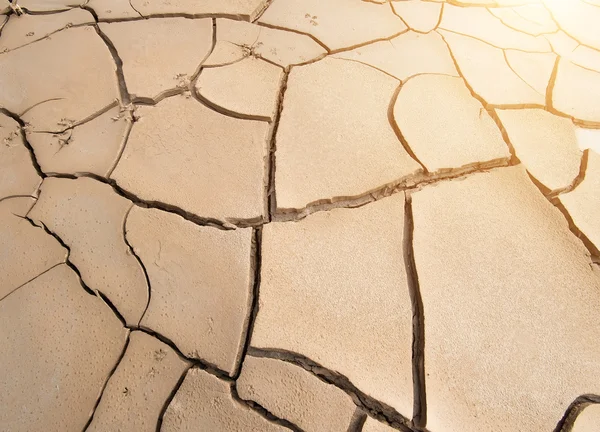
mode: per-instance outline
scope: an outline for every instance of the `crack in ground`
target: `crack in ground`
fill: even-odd
[[[289,76],[291,72],[291,67],[285,69],[281,80],[276,109],[269,133],[268,146],[268,155],[266,159],[265,172],[266,183],[265,186],[265,213],[267,216],[267,222],[271,221],[277,209],[276,198],[276,186],[275,182],[276,162],[276,137],[278,130],[282,113],[284,108],[284,99],[288,84]]]
[[[113,43],[109,38],[100,28],[98,24],[95,24],[94,27],[97,33],[103,41],[107,47],[111,55],[116,66],[116,69],[115,73],[117,78],[119,91],[121,100],[124,105],[129,105],[131,102],[131,98],[127,88],[123,70],[123,62],[118,53],[118,51]]]
[[[357,407],[353,415],[348,428],[346,432],[362,432],[364,424],[367,420],[367,416],[361,409]]]
[[[567,221],[570,230],[573,234],[576,237],[580,240],[588,251],[590,255],[592,262],[599,262],[600,255],[600,251],[595,245],[578,227],[574,222],[571,216],[566,208],[558,198],[553,198],[546,196],[549,202],[561,212]]]
[[[429,172],[426,166],[422,162],[416,155],[410,146],[408,142],[402,133],[394,117],[394,109],[401,90],[404,84],[401,80],[400,85],[396,89],[393,94],[388,106],[387,115],[388,121],[395,134],[397,138],[400,142],[405,151],[413,160],[419,164],[424,174],[428,174]]]
[[[487,103],[484,98],[477,94],[464,75],[454,54],[449,44],[442,33],[437,32],[445,44],[459,76],[473,97],[480,103],[490,116],[499,129],[502,137],[508,148],[511,155],[511,163],[516,164],[520,162],[516,154],[516,152],[509,138],[508,134],[495,110],[499,106],[492,106]]]
[[[261,8],[258,12],[255,12],[255,17],[251,21],[252,23],[256,23],[262,16],[267,10],[273,2],[275,0],[265,0]]]
[[[550,197],[554,198],[562,194],[571,192],[577,188],[583,181],[585,177],[587,170],[590,149],[584,150],[581,158],[579,171],[577,176],[573,180],[570,185],[563,188],[557,189],[550,192]]]
[[[258,413],[262,417],[271,422],[279,425],[289,429],[295,432],[303,432],[305,431],[292,422],[288,420],[276,416],[264,407],[255,401],[242,399],[239,395],[236,384],[235,382],[230,384],[230,389],[232,398],[237,402],[242,405]]]
[[[565,413],[557,425],[553,432],[571,432],[574,424],[579,414],[588,406],[594,404],[600,404],[600,395],[590,394],[585,394],[579,396],[570,404]]]
[[[156,432],[161,432],[162,426],[164,420],[164,416],[167,410],[173,399],[179,390],[185,379],[189,370],[191,369],[193,365],[189,365],[184,371],[176,384],[169,394],[162,407],[157,420]]]
[[[285,350],[270,348],[268,349],[249,347],[248,354],[254,357],[275,359],[294,364],[301,367],[323,381],[339,388],[349,395],[357,406],[361,408],[366,412],[370,413],[372,417],[387,422],[395,428],[405,432],[413,432],[417,429],[410,428],[410,421],[399,413],[392,407],[369,396],[360,390],[345,376],[337,372],[327,369],[305,356],[301,354]]]
[[[245,320],[245,325],[241,335],[242,342],[240,351],[236,360],[236,364],[232,376],[236,380],[239,378],[243,364],[248,352],[259,307],[259,293],[261,280],[262,258],[262,227],[252,229],[253,233],[251,249],[251,264],[250,269],[251,273],[250,284],[250,293],[248,306],[248,314]]]
[[[143,262],[132,246],[127,238],[127,232],[126,227],[127,221],[134,204],[132,203],[125,216],[123,220],[122,233],[123,239],[129,250],[131,254],[138,262],[143,272],[147,287],[148,294],[148,298],[144,309],[138,321],[138,326],[139,326],[147,311],[149,307],[151,299],[152,293],[151,285],[149,276],[146,268]]]
[[[35,155],[34,149],[28,141],[26,136],[25,129],[27,125],[18,115],[12,112],[5,108],[0,108],[0,113],[1,113],[11,118],[18,123],[21,137],[23,145],[25,146],[29,153],[32,164],[35,170],[39,177],[43,179],[47,177],[47,176],[43,171],[40,166]],[[38,193],[39,191],[39,186],[38,187]]]
[[[120,187],[114,179],[103,177],[93,173],[86,172],[84,173],[73,174],[61,173],[49,173],[44,177],[55,178],[64,178],[68,179],[89,178],[111,186],[114,192],[132,202],[136,205],[142,208],[151,208],[160,210],[177,215],[188,221],[200,226],[207,226],[224,230],[228,230],[261,225],[251,220],[237,220],[233,222],[227,221],[225,222],[217,219],[201,217],[194,214],[174,205],[158,201],[146,200],[140,198],[136,195]]]
[[[58,266],[66,264],[64,263],[66,262],[61,262],[54,265],[35,276],[29,280],[18,286],[5,295],[4,297],[0,298],[0,302],[7,298],[12,294],[17,291],[21,288],[37,279],[38,278]],[[14,215],[16,216],[24,219],[26,219],[20,216],[16,215]]]
[[[95,415],[97,409],[99,405],[110,380],[118,368],[121,362],[124,357],[130,342],[130,332],[128,332],[124,346],[120,355],[117,361],[112,369],[109,374],[103,385],[93,408],[90,416],[87,422],[84,426],[82,430],[84,432],[88,429],[92,422]]]
[[[370,203],[393,195],[400,192],[414,190],[429,185],[438,183],[447,180],[452,180],[491,170],[519,164],[519,162],[502,158],[484,162],[478,162],[459,168],[440,170],[427,175],[407,176],[359,195],[348,197],[335,197],[327,199],[322,199],[308,204],[302,208],[278,208],[273,217],[274,222],[298,221],[316,212],[327,211],[339,208],[357,208]]]
[[[425,331],[423,302],[421,297],[419,279],[414,254],[414,217],[412,207],[412,198],[409,193],[405,195],[404,242],[403,246],[405,267],[412,308],[413,331],[412,354],[413,390],[413,417],[412,422],[415,428],[420,429],[424,428],[427,422],[426,388],[425,375]]]

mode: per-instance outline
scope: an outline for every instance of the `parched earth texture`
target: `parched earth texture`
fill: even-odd
[[[599,432],[600,425],[600,0],[397,0],[87,0],[19,0],[20,15],[3,0],[0,25],[0,432],[274,431]]]

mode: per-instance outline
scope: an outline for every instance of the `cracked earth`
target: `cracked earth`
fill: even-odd
[[[0,432],[234,431],[447,432],[600,432],[600,6],[599,0],[169,0],[19,0],[19,9],[1,0],[0,29]]]

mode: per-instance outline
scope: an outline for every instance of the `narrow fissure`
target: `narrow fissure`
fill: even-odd
[[[133,247],[129,242],[127,238],[127,231],[126,226],[128,218],[130,213],[133,208],[133,203],[125,215],[123,222],[122,233],[124,241],[128,248],[132,256],[137,260],[144,275],[147,287],[148,295],[147,301],[143,312],[138,321],[138,326],[139,326],[147,311],[149,307],[151,299],[152,293],[151,285],[147,270],[143,262],[139,256],[138,256]]]
[[[412,367],[413,375],[413,426],[419,430],[423,429],[426,425],[427,419],[426,394],[426,389],[424,363],[425,336],[424,315],[424,311],[414,253],[414,220],[412,206],[412,199],[410,194],[406,194],[405,205],[404,228],[404,245],[403,245],[408,287],[411,300],[413,315]]]
[[[273,423],[280,425],[289,429],[295,432],[305,432],[300,427],[289,421],[276,416],[268,410],[261,405],[254,401],[249,400],[245,400],[240,397],[237,390],[236,384],[235,382],[230,384],[231,395],[234,400],[238,403],[247,407],[252,410],[256,412],[264,418]]]
[[[97,409],[99,405],[110,380],[116,371],[122,360],[127,350],[130,340],[130,334],[128,333],[124,346],[120,355],[117,361],[106,379],[98,396],[90,416],[87,422],[82,430],[84,432],[88,429],[92,422],[95,415]]]
[[[249,310],[244,331],[241,337],[242,342],[242,346],[236,363],[236,367],[233,374],[233,378],[237,379],[240,375],[243,362],[246,357],[251,340],[255,321],[258,313],[258,303],[261,277],[262,255],[262,227],[253,229],[251,257],[251,292],[249,304]]]
[[[283,110],[283,103],[291,69],[291,67],[285,69],[281,81],[275,114],[271,126],[269,133],[268,148],[268,154],[266,160],[266,171],[265,210],[268,222],[272,221],[275,213],[277,209],[275,176],[276,168],[276,144],[277,134]]]
[[[163,424],[165,414],[168,408],[184,381],[186,377],[188,372],[193,366],[189,365],[182,374],[174,387],[165,401],[161,410],[158,417],[156,429],[156,432],[160,432]]]
[[[116,66],[116,74],[120,96],[123,105],[129,105],[131,102],[131,98],[127,88],[123,70],[123,62],[119,55],[117,50],[114,44],[108,37],[100,28],[97,23],[94,27],[97,33],[104,42],[113,58],[114,62]]]

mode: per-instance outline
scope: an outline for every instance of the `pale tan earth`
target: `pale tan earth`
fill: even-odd
[[[600,0],[18,0],[20,8],[0,0],[0,432],[240,432],[244,431],[389,432],[600,432]]]

